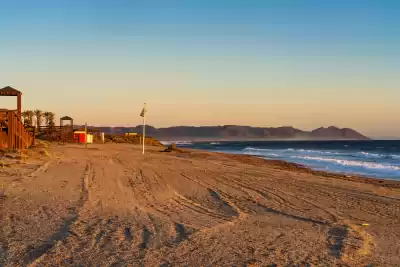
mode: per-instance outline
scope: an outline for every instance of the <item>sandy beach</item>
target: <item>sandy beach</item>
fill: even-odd
[[[150,148],[144,157],[139,146],[123,144],[91,145],[87,150],[77,145],[52,145],[45,150],[50,153],[34,153],[26,158],[4,158],[0,172],[0,266],[368,266],[400,266],[400,192],[399,183],[327,174],[299,168],[292,164],[264,160],[247,156],[237,156],[195,151],[162,153],[160,148]]]

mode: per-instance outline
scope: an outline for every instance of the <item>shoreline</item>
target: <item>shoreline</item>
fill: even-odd
[[[349,177],[356,176],[361,178],[372,179],[383,181],[400,181],[400,166],[396,160],[400,157],[399,150],[391,151],[391,143],[382,143],[378,140],[332,140],[326,143],[326,140],[317,140],[310,141],[302,140],[280,141],[264,140],[260,141],[248,140],[248,142],[244,141],[204,141],[192,142],[181,141],[181,143],[177,143],[179,147],[189,149],[198,149],[204,151],[228,153],[228,154],[249,155],[262,158],[273,161],[284,161],[295,164],[299,167],[310,169],[316,173],[327,173],[338,176]],[[381,142],[395,142],[397,141],[383,140]],[[393,143],[397,148],[399,143]],[[338,141],[338,145],[334,144]],[[322,143],[320,146],[318,142]]]
[[[355,174],[347,174],[331,172],[325,171],[315,170],[305,165],[294,163],[289,161],[281,160],[268,159],[254,155],[238,154],[233,154],[222,152],[217,152],[205,150],[189,148],[179,148],[185,151],[194,151],[197,153],[202,153],[206,154],[211,153],[215,153],[222,156],[239,161],[239,162],[257,166],[263,165],[264,164],[278,169],[311,174],[316,176],[320,176],[337,179],[358,182],[376,185],[389,188],[400,188],[400,181],[396,180],[380,178],[368,177],[363,176]]]

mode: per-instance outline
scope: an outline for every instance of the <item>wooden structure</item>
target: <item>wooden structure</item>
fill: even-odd
[[[25,127],[21,119],[21,113],[22,107],[21,103],[22,97],[22,93],[19,91],[9,86],[0,89],[0,96],[17,96],[17,110],[10,110],[4,109],[0,110],[0,144],[2,148],[8,148],[9,150],[20,149],[24,149],[28,148],[34,144],[35,136],[35,130]]]
[[[69,143],[74,142],[74,135],[73,122],[73,118],[72,118],[68,116],[64,116],[60,118],[60,122],[59,141],[61,143]],[[70,123],[70,125],[64,125],[64,121],[69,121]]]
[[[70,125],[73,129],[73,118],[72,118],[68,116],[63,116],[65,117],[61,117],[60,120],[60,126],[61,128],[64,126],[64,122],[63,124],[64,121],[69,121],[70,123]]]
[[[16,96],[17,98],[17,111],[16,109],[17,115],[20,119],[21,118],[22,108],[22,93],[19,91],[9,86],[0,89],[0,96]]]

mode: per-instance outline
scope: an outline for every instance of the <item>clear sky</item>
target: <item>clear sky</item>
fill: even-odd
[[[337,0],[333,1],[211,0],[189,0],[185,1],[163,0],[136,1],[132,0],[67,0],[0,0],[0,87],[10,85],[24,92],[23,109],[38,108],[55,112],[59,116],[68,115],[74,117],[76,122],[100,125],[135,125],[140,123],[139,113],[143,102],[148,102],[148,122],[154,126],[235,124],[259,126],[275,126],[290,125],[307,130],[322,126],[352,127],[370,136],[400,136],[400,1]],[[15,106],[14,99],[2,98],[0,106],[11,108]]]

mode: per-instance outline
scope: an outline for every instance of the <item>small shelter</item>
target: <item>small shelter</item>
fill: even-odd
[[[60,120],[60,127],[62,128],[64,125],[64,121],[69,121],[72,128],[73,128],[73,120],[72,118],[68,116],[63,116],[65,117],[61,117]]]
[[[17,98],[17,112],[18,118],[21,118],[22,108],[22,92],[19,91],[9,86],[3,87],[5,88],[0,89],[0,96],[16,96]]]
[[[74,142],[73,122],[73,119],[70,117],[68,116],[64,116],[60,118],[60,127],[59,138],[61,143]],[[64,121],[69,121],[70,123],[70,125],[64,125]]]
[[[1,148],[8,148],[9,150],[16,149],[23,149],[28,148],[34,144],[35,136],[34,129],[31,131],[25,127],[21,119],[22,109],[22,93],[19,91],[9,86],[0,89],[0,96],[17,96],[17,110],[0,109],[0,144]]]
[[[85,141],[89,144],[93,143],[93,135],[85,132],[86,131],[75,131],[74,134],[74,138],[77,143],[85,143]]]

